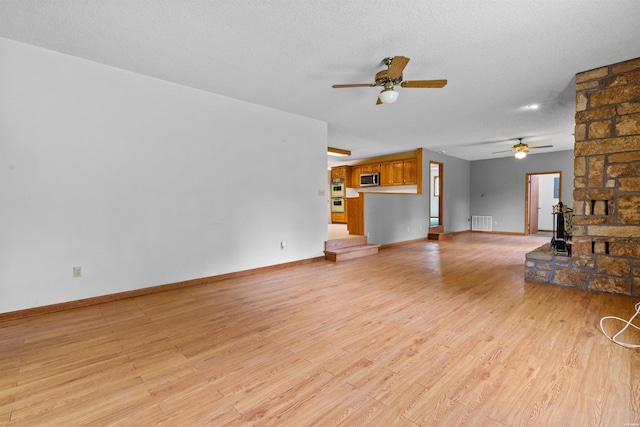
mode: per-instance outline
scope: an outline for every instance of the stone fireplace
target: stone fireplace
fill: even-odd
[[[571,256],[556,255],[543,247],[527,255],[525,273],[526,280],[636,296],[640,296],[640,58],[576,74],[576,94],[572,247]]]

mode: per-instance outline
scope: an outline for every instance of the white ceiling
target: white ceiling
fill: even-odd
[[[351,150],[353,160],[423,147],[468,160],[510,156],[510,152],[491,154],[510,148],[520,136],[531,145],[555,145],[548,151],[573,149],[574,77],[576,73],[640,56],[640,0],[482,0],[406,0],[395,2],[372,0],[208,0],[0,0],[0,36],[195,88],[328,122],[330,146]],[[374,74],[383,68],[383,57],[401,55],[412,58],[404,72],[404,80],[449,79],[444,89],[399,88],[400,96],[394,105],[375,105],[379,88],[332,89],[332,83],[373,83]],[[540,104],[538,110],[527,110],[528,104]]]

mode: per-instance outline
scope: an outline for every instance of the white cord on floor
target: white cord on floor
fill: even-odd
[[[628,321],[614,316],[609,316],[603,317],[600,321],[600,328],[603,334],[608,338],[615,343],[627,348],[640,348],[640,344],[631,344],[622,342],[617,340],[617,337],[621,334],[630,326],[640,331],[640,328],[632,324],[633,319],[640,314],[640,302],[635,305],[636,312]],[[603,325],[603,321],[607,319],[613,319],[621,321],[627,324],[621,330],[611,337],[605,332]]]

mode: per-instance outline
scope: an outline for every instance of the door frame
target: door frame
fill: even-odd
[[[429,232],[431,233],[444,232],[443,215],[444,183],[444,163],[431,160],[429,162],[429,195],[430,199],[429,216]],[[434,165],[438,167],[438,190],[437,202],[438,204],[438,225],[434,227],[431,226],[431,200],[435,197],[434,193],[436,189],[434,187],[435,184],[431,178],[431,170]]]
[[[524,235],[529,235],[529,227],[530,229],[529,218],[530,213],[529,210],[530,204],[529,200],[530,184],[531,176],[540,175],[545,175],[556,174],[559,176],[558,193],[558,200],[562,201],[562,171],[548,171],[546,172],[530,172],[526,173],[525,180],[525,205],[524,214],[525,218],[524,223]]]

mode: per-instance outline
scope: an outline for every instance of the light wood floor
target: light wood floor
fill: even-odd
[[[640,424],[640,352],[612,344],[597,330],[600,318],[609,314],[629,318],[637,299],[523,282],[524,254],[546,242],[545,238],[466,233],[447,240],[413,243],[381,250],[377,256],[339,263],[320,262],[22,320],[0,323],[0,424],[27,426],[121,425],[126,426],[322,426],[345,425],[392,426],[620,426]]]

